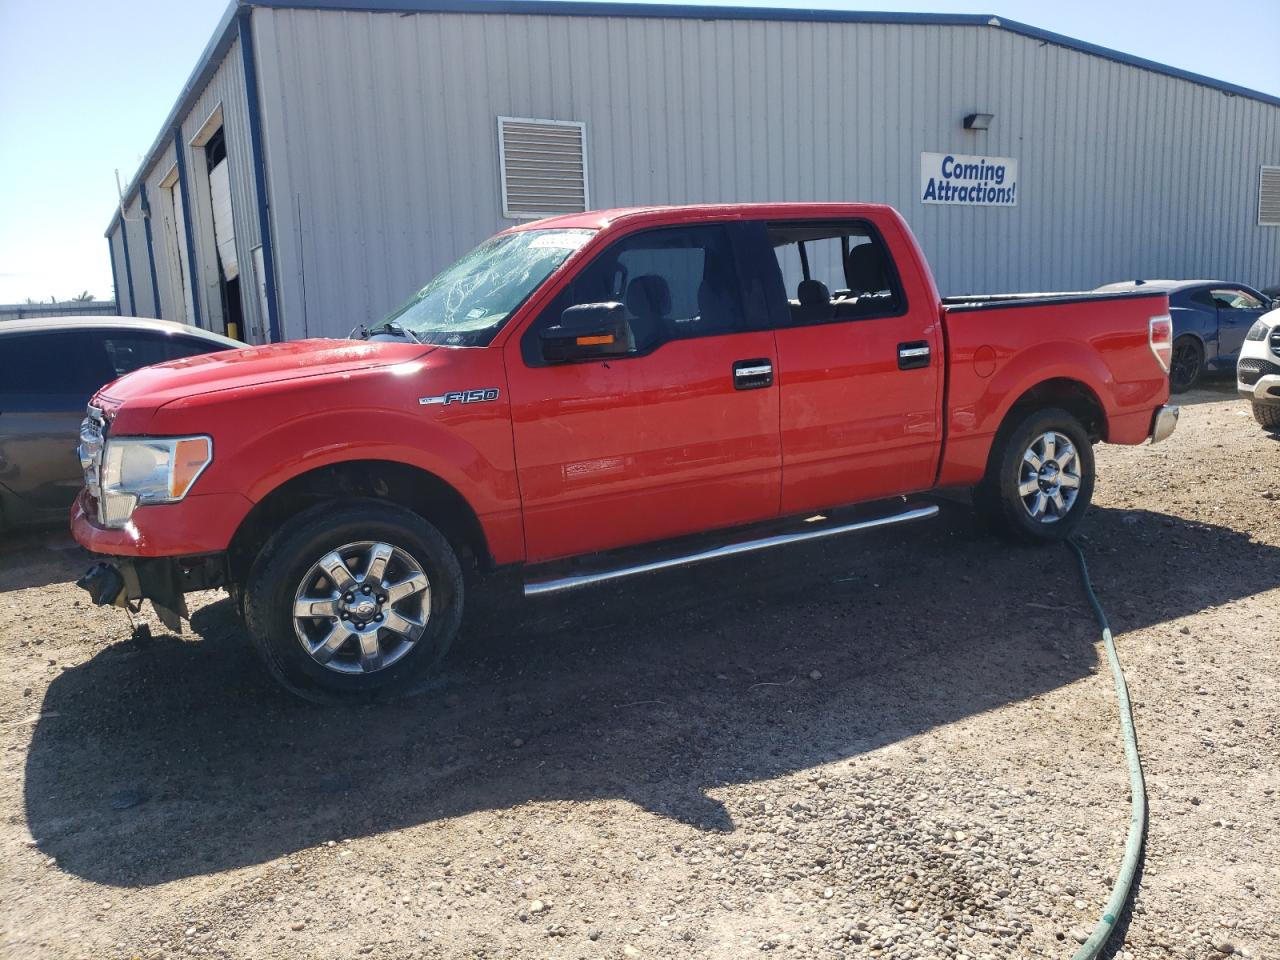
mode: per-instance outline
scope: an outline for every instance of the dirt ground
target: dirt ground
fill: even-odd
[[[1011,548],[979,531],[964,505],[944,500],[941,519],[911,528],[794,548],[530,602],[501,580],[474,590],[462,639],[437,689],[390,705],[336,710],[299,703],[270,685],[242,637],[225,594],[197,597],[192,632],[133,642],[124,612],[92,608],[72,583],[86,559],[65,536],[9,538],[0,549],[0,647],[7,665],[0,695],[3,776],[0,780],[0,955],[17,958],[235,957],[290,958],[968,957],[1069,957],[1099,915],[1121,855],[1129,804],[1110,675],[1067,548]],[[1149,837],[1136,902],[1121,920],[1119,958],[1280,957],[1280,441],[1262,432],[1226,383],[1188,394],[1175,437],[1155,448],[1099,448],[1097,501],[1083,528],[1084,545],[1130,681],[1150,799]]]

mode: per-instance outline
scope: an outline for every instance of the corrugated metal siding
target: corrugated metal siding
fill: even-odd
[[[496,118],[506,116],[586,121],[592,206],[674,202],[827,199],[884,201],[899,207],[919,235],[945,293],[1088,288],[1123,277],[1220,275],[1266,285],[1280,279],[1280,230],[1256,227],[1258,165],[1280,161],[1280,108],[991,27],[451,14],[395,14],[256,9],[253,14],[262,86],[268,177],[285,336],[343,335],[356,323],[378,318],[471,245],[512,222],[501,219]],[[921,205],[917,197],[921,151],[1016,156],[1021,167],[1016,209]],[[996,115],[990,132],[964,132],[961,117],[975,109]]]
[[[160,298],[158,317],[179,322],[185,321],[185,310],[182,298],[179,264],[173,262],[166,239],[167,222],[172,213],[168,190],[159,184],[175,164],[175,151],[171,144],[157,156],[156,161],[146,173],[143,179],[151,208],[152,218],[152,232],[157,279]]]
[[[252,249],[260,243],[260,236],[243,68],[240,55],[240,44],[236,40],[189,113],[181,120],[181,137],[187,169],[191,209],[186,213],[192,220],[196,249],[197,290],[203,323],[220,331],[223,324],[206,164],[203,150],[191,146],[190,142],[217,107],[221,105],[228,161],[237,257],[241,270],[241,300],[247,327],[245,335],[254,342],[264,342],[266,326],[258,299]]]
[[[133,316],[157,318],[159,315],[153,290],[145,227],[140,195],[132,198],[125,206],[125,227],[127,231],[135,301]]]
[[[109,237],[110,248],[114,269],[114,273],[118,287],[114,292],[121,314],[127,316],[133,315],[133,306],[128,293],[128,285],[122,239],[122,223],[118,222]]]

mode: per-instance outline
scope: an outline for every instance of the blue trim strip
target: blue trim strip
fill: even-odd
[[[137,307],[136,302],[127,234],[127,222],[122,219],[120,223],[120,234],[122,241],[129,299],[129,316],[135,316]]]
[[[232,0],[168,116],[162,129],[169,129],[188,112],[238,35],[237,18],[242,8],[300,9],[369,12],[506,14],[721,20],[746,20],[851,23],[920,24],[950,26],[988,26],[1190,82],[1280,107],[1279,97],[1013,21],[988,15],[966,14],[937,14],[751,7],[727,7],[653,3],[603,3],[596,0],[388,0]],[[133,196],[142,178],[165,145],[163,133],[146,152],[144,161],[124,193],[126,201]],[[109,233],[118,218],[118,211],[107,227]]]
[[[186,281],[190,286],[194,325],[201,328],[200,287],[198,280],[199,273],[195,255],[194,232],[192,226],[190,195],[187,183],[186,164],[180,124],[172,130],[180,194],[183,206],[183,227],[187,252],[187,274]]]
[[[278,342],[282,340],[276,298],[275,273],[267,192],[259,98],[250,8],[246,7],[240,9],[238,18],[240,46],[247,100],[251,152],[258,212],[260,242],[262,248],[269,342]]]
[[[117,316],[122,316],[121,305],[121,291],[119,287],[117,271],[114,255],[114,246],[110,232],[106,238],[108,242],[109,252],[109,260],[111,269],[113,284],[113,298],[115,302],[115,311]]]
[[[141,211],[144,219],[144,227],[153,296],[153,303],[156,317],[161,318],[161,310],[156,267],[153,245],[153,238],[151,222],[151,211],[146,190],[145,183],[140,186]]]

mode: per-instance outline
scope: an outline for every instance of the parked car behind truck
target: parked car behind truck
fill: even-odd
[[[859,204],[771,204],[626,209],[564,216],[514,227],[479,246],[359,341],[304,340],[162,365],[122,378],[95,396],[83,431],[86,486],[72,513],[79,542],[110,560],[82,581],[100,604],[150,599],[171,623],[184,613],[183,592],[223,585],[239,600],[249,633],[274,678],[305,697],[370,696],[432,669],[455,638],[466,594],[464,572],[523,566],[529,595],[550,592],[677,564],[931,516],[937,507],[901,498],[943,487],[973,487],[977,508],[1006,533],[1029,542],[1062,539],[1080,522],[1094,487],[1093,443],[1158,441],[1173,431],[1178,411],[1166,405],[1173,331],[1163,290],[941,303],[923,255],[901,217],[889,207]],[[862,512],[793,525],[782,522],[856,504]]]
[[[1246,285],[1222,281],[1202,280],[1146,280],[1110,284],[1097,288],[1101,291],[1155,289],[1167,293],[1174,327],[1174,343],[1170,374],[1171,390],[1175,394],[1191,389],[1207,373],[1233,373],[1247,331],[1260,316],[1271,308],[1271,301],[1267,296]]]
[[[11,321],[0,324],[0,527],[64,521],[68,510],[83,483],[83,470],[76,457],[76,441],[86,402],[104,384],[148,364],[242,346],[237,341],[183,324],[139,318],[74,316]]]

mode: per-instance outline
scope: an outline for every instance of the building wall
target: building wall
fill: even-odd
[[[413,14],[254,9],[253,16],[261,85],[267,171],[285,336],[344,335],[355,323],[379,318],[472,244],[514,222],[501,217],[496,122],[498,115],[586,121],[591,205],[813,199],[884,201],[897,206],[918,233],[944,293],[1080,289],[1123,278],[1218,275],[1261,285],[1280,281],[1280,229],[1255,226],[1259,163],[1280,163],[1280,107],[989,27],[430,13]],[[922,151],[1016,157],[1021,168],[1017,208],[922,205],[918,199]],[[996,115],[988,132],[963,131],[962,116],[978,110]]]
[[[154,318],[159,316],[157,306],[154,301],[145,228],[140,196],[135,195],[126,203],[124,228],[127,232],[133,283],[133,302],[131,315]],[[128,284],[122,277],[121,283]]]
[[[258,279],[254,251],[261,241],[243,69],[239,41],[234,41],[190,108],[179,119],[178,137],[185,162],[188,201],[184,213],[191,222],[195,251],[191,269],[191,281],[202,327],[223,333],[224,328],[206,160],[202,146],[191,144],[220,106],[228,161],[237,260],[240,268],[240,291],[245,327],[240,334],[252,342],[265,342],[267,323],[258,293]],[[160,186],[176,162],[176,147],[171,143],[156,153],[137,181],[145,185],[152,212],[152,238],[159,303],[153,290],[139,192],[129,193],[123,230],[127,230],[135,303],[130,303],[120,239],[121,223],[117,219],[109,230],[121,289],[118,296],[125,313],[181,321],[186,318],[174,248],[165,243],[165,215],[173,215],[166,188]],[[179,226],[179,243],[186,244],[185,228]]]
[[[170,206],[167,188],[160,186],[167,174],[173,169],[175,162],[175,149],[171,142],[158,156],[143,178],[151,210],[152,238],[160,302],[158,312],[154,315],[167,320],[185,321],[185,307],[182,300],[182,290],[179,272],[180,266],[171,254],[166,239],[166,233],[172,220],[173,212]]]
[[[181,139],[188,179],[189,211],[195,236],[196,255],[194,267],[197,277],[195,288],[199,294],[202,325],[221,332],[224,323],[218,286],[218,273],[207,172],[204,151],[191,143],[215,109],[221,106],[227,151],[237,260],[241,270],[240,293],[247,329],[242,333],[253,342],[265,342],[266,322],[259,305],[252,249],[261,242],[253,170],[246,94],[240,44],[237,40],[231,46],[222,62],[192,107],[181,121]]]
[[[117,287],[115,291],[115,301],[119,304],[120,314],[131,317],[134,305],[129,295],[129,284],[123,245],[122,223],[118,220],[108,235],[111,256]],[[132,261],[132,250],[130,250],[130,261]]]

